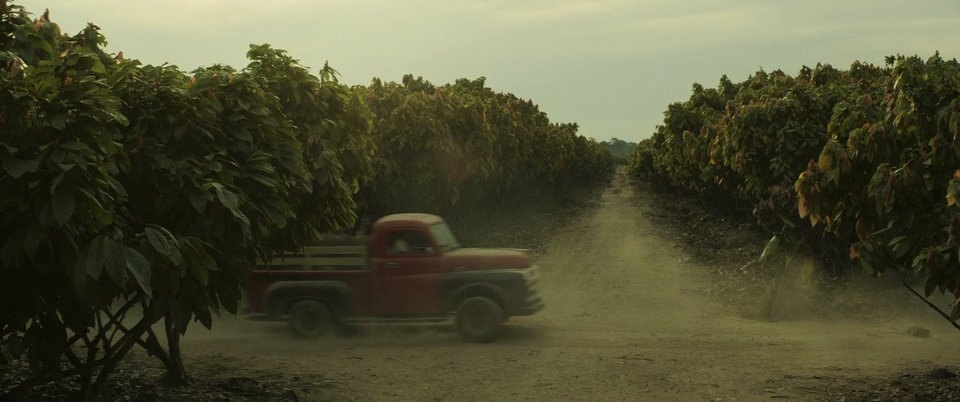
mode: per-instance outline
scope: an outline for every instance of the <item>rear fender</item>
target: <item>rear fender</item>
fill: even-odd
[[[352,290],[346,283],[338,281],[280,281],[269,286],[265,293],[268,318],[278,318],[287,314],[294,303],[301,300],[319,300],[326,304],[336,317],[345,317],[351,312],[352,304]]]

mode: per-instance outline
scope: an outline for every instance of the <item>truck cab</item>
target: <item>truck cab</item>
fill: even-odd
[[[500,324],[509,317],[531,315],[544,307],[538,291],[539,270],[522,251],[508,249],[463,248],[441,217],[427,214],[397,214],[384,217],[374,223],[369,238],[319,242],[294,253],[288,253],[258,266],[254,271],[248,293],[250,309],[272,319],[288,319],[295,333],[302,336],[317,336],[331,329],[348,334],[355,325],[373,323],[453,322],[464,340],[476,342],[488,342],[496,338]]]

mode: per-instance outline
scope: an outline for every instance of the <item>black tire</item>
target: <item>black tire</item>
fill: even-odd
[[[485,297],[471,297],[462,301],[458,308],[456,316],[456,327],[462,339],[468,342],[483,343],[490,342],[496,339],[499,333],[500,324],[504,321],[504,313],[503,309],[497,302]]]
[[[289,313],[289,321],[290,327],[296,335],[305,338],[314,338],[328,333],[334,326],[333,316],[329,308],[322,302],[315,300],[302,300],[294,304]]]

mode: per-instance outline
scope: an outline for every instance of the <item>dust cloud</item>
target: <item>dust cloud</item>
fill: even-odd
[[[465,344],[448,328],[372,327],[356,338],[294,339],[287,333],[285,323],[253,321],[228,317],[215,322],[214,331],[190,330],[183,345],[188,361],[199,367],[213,359],[247,375],[326,379],[323,386],[297,385],[304,399],[425,400],[689,400],[796,398],[805,400],[822,398],[817,388],[867,375],[888,375],[908,366],[927,364],[960,365],[960,336],[948,323],[922,308],[896,308],[917,305],[903,289],[887,281],[865,281],[843,296],[825,296],[809,280],[809,261],[800,257],[775,283],[769,294],[757,293],[751,316],[707,293],[713,280],[699,264],[683,256],[678,247],[649,217],[657,212],[623,174],[618,174],[603,194],[597,206],[553,235],[544,254],[535,260],[542,270],[542,291],[547,308],[533,317],[514,317],[504,326],[500,341],[490,344]],[[907,330],[915,326],[929,330],[929,337],[916,336]]]

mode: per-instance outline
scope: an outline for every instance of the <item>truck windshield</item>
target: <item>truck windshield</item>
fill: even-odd
[[[438,223],[431,225],[430,229],[432,234],[437,243],[438,247],[444,251],[450,251],[459,248],[460,246],[453,234],[446,223]]]

